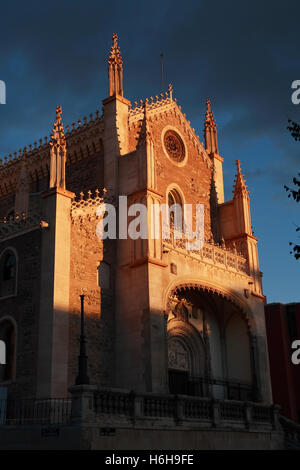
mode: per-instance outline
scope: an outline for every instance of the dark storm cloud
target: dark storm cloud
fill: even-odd
[[[101,99],[107,95],[106,64],[112,32],[118,31],[125,65],[125,94],[132,100],[160,92],[160,71],[159,54],[163,51],[165,55],[166,81],[174,83],[177,97],[192,121],[203,118],[205,97],[211,96],[217,120],[224,113],[231,114],[226,123],[220,122],[221,138],[235,141],[236,147],[255,136],[268,136],[284,148],[285,135],[282,131],[286,124],[287,115],[297,119],[300,114],[297,107],[291,104],[291,82],[300,77],[298,54],[298,30],[300,6],[297,2],[240,2],[236,1],[202,2],[157,1],[151,2],[115,2],[83,1],[45,2],[11,2],[1,7],[0,36],[2,47],[0,63],[0,78],[7,82],[8,103],[5,109],[0,109],[1,135],[5,136],[2,151],[8,150],[12,128],[20,145],[26,144],[28,139],[23,141],[24,134],[37,138],[42,130],[48,134],[49,120],[53,119],[53,110],[58,102],[64,106],[65,119],[70,120],[101,107]],[[296,152],[291,152],[290,162],[297,158]],[[197,131],[202,135],[202,124]],[[288,134],[285,140],[290,143]]]
[[[224,158],[224,180],[226,199],[231,199],[235,171],[234,160],[240,158],[250,192],[253,223],[261,244],[260,259],[265,275],[265,288],[269,301],[298,301],[298,268],[289,255],[289,242],[294,236],[294,222],[298,220],[298,206],[286,197],[283,185],[291,183],[292,178],[299,170],[300,143],[293,140],[286,129],[288,117],[300,123],[300,107],[291,103],[291,82],[300,78],[299,55],[299,27],[300,1],[203,1],[155,0],[149,1],[57,0],[42,2],[29,0],[25,2],[18,1],[2,2],[0,9],[0,80],[5,80],[7,87],[7,105],[0,105],[0,155],[4,156],[51,132],[57,103],[63,106],[63,120],[65,125],[102,107],[101,100],[107,96],[107,60],[113,32],[117,32],[124,61],[124,84],[125,96],[132,101],[161,93],[160,52],[165,54],[165,83],[173,82],[178,101],[202,140],[206,97],[210,97],[217,122],[220,153]],[[279,264],[284,277],[276,275]]]

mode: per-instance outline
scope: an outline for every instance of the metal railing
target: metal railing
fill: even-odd
[[[200,377],[189,377],[185,383],[179,383],[178,387],[176,383],[169,382],[170,393],[176,394],[177,393],[193,396],[206,397],[213,397],[223,399],[243,401],[255,401],[255,391],[253,386],[249,383],[245,383],[234,381],[230,381],[219,379],[212,379]]]
[[[67,398],[62,398],[58,399],[26,399],[6,400],[4,399],[0,400],[0,425],[29,425],[36,424],[41,425],[56,424],[54,425],[68,424],[70,420],[71,408],[71,400]]]

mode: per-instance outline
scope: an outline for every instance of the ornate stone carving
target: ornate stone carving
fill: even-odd
[[[61,119],[62,110],[61,106],[57,106],[56,111],[56,121],[53,128],[53,134],[51,135],[50,148],[50,188],[56,187],[60,187],[65,189],[65,176],[66,154],[66,141],[64,133],[63,125]]]
[[[156,172],[159,177],[164,177],[165,173],[164,172],[164,167],[158,159],[156,159]]]
[[[185,321],[183,322],[188,322],[188,310],[186,306],[185,307],[185,302],[184,300],[180,300],[178,304],[176,305],[174,310],[174,314],[178,320]]]
[[[181,342],[175,339],[171,339],[169,343],[168,350],[168,364],[169,368],[186,371],[189,371],[188,353]]]

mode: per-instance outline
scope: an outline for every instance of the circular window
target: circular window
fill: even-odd
[[[176,162],[179,163],[183,161],[185,157],[185,147],[182,138],[175,131],[171,130],[167,130],[164,135],[164,145],[168,156]]]

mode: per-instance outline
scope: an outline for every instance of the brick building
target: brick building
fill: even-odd
[[[172,85],[165,94],[133,104],[123,96],[123,63],[115,34],[108,62],[109,76],[109,96],[102,101],[104,110],[63,128],[61,110],[58,106],[52,135],[6,158],[0,168],[0,273],[1,279],[0,338],[6,342],[8,362],[1,372],[0,385],[8,390],[8,397],[36,399],[66,397],[77,376],[78,339],[80,328],[80,295],[84,292],[89,382],[100,387],[132,390],[136,393],[181,394],[224,400],[263,402],[267,406],[272,405],[264,311],[265,298],[262,292],[256,241],[251,229],[249,194],[238,161],[232,200],[224,201],[222,162],[218,147],[216,123],[208,99],[204,121],[204,144],[200,140],[173,95]],[[127,196],[128,209],[134,203],[142,203],[150,210],[154,204],[179,204],[184,210],[184,204],[204,204],[204,244],[201,250],[187,250],[183,239],[176,239],[173,227],[169,239],[163,239],[161,223],[157,226],[158,238],[151,237],[151,222],[147,228],[150,237],[133,239],[124,237],[101,240],[95,231],[100,218],[97,209],[103,203],[113,204],[119,217],[126,209],[118,196]]]
[[[294,421],[300,423],[300,365],[292,363],[292,357],[293,352],[292,345],[295,340],[300,340],[300,303],[280,304],[282,303],[273,303],[265,305],[266,322],[271,378],[273,397],[274,401],[281,406],[281,414]]]

